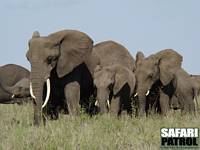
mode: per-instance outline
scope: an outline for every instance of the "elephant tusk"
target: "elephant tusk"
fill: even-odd
[[[11,98],[15,98],[15,97],[14,93]]]
[[[148,96],[150,92],[149,89],[146,94],[146,96]]]
[[[138,96],[138,94],[137,92],[134,96],[134,97]]]
[[[95,105],[95,106],[99,106],[99,104],[98,100],[96,100]]]
[[[107,100],[106,101],[108,108],[110,108],[110,102],[111,101]]]
[[[32,84],[31,82],[30,84],[30,94],[33,99],[37,99],[36,98],[33,93]]]
[[[48,78],[46,82],[47,86],[47,92],[45,100],[42,106],[43,109],[47,104],[50,96],[50,79]]]

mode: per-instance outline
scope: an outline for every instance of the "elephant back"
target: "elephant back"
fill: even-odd
[[[8,65],[1,66],[0,69],[0,83],[4,85],[11,86],[15,84],[20,80],[24,78],[29,78],[30,74],[30,72],[25,68],[21,66],[14,64],[6,64]]]
[[[112,41],[106,41],[95,45],[93,48],[93,53],[94,53],[98,56],[100,60],[100,64],[103,68],[105,66],[116,65],[121,65],[131,70],[134,70],[135,65],[135,61],[134,59],[126,48],[120,44],[116,42]]]

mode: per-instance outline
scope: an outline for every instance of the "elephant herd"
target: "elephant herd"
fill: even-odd
[[[166,49],[146,57],[142,52],[137,52],[135,60],[130,53],[125,47],[118,43],[113,41],[105,41],[94,45],[92,39],[86,34],[82,32],[74,30],[64,30],[45,36],[40,36],[39,32],[35,31],[28,43],[29,48],[26,54],[26,56],[31,65],[31,71],[17,65],[11,64],[0,67],[0,103],[8,104],[9,103],[21,103],[25,101],[32,101],[34,110],[34,124],[39,126],[44,118],[58,119],[60,113],[64,113],[73,116],[79,115],[81,109],[89,115],[102,114],[110,114],[119,117],[124,110],[129,116],[135,115],[139,117],[147,115],[151,109],[162,115],[166,115],[169,109],[181,109],[181,114],[190,113],[195,114],[197,109],[195,101],[198,106],[197,99],[200,89],[200,76],[188,74],[182,67],[182,63],[183,59],[181,55],[172,49]],[[136,110],[134,115],[133,109]]]

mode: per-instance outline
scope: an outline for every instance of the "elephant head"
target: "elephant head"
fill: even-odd
[[[118,65],[112,65],[110,66],[105,67],[101,68],[99,65],[95,70],[94,75],[94,83],[96,90],[96,99],[99,104],[100,111],[101,113],[105,113],[108,112],[109,108],[109,104],[112,97],[112,96],[116,96],[127,83],[130,89],[130,96],[132,95],[135,87],[135,76],[132,71],[122,66]]]
[[[173,50],[171,49],[166,49],[148,57],[144,58],[142,54],[137,54],[136,61],[136,73],[137,87],[136,91],[139,99],[139,115],[144,115],[145,111],[146,99],[146,97],[149,93],[149,91],[154,83],[159,80],[161,80],[160,81],[163,87],[169,84],[174,78],[174,76],[176,72],[180,67],[181,69],[182,60],[182,56]]]
[[[21,98],[30,97],[30,80],[28,78],[24,78],[22,79],[13,86],[13,97],[16,98]]]
[[[32,39],[29,40],[29,49],[27,53],[27,58],[31,65],[31,71],[30,75],[31,83],[30,90],[31,94],[34,99],[34,124],[39,125],[41,121],[42,113],[42,107],[44,107],[48,100],[50,95],[50,79],[49,81],[51,70],[55,69],[58,77],[60,78],[63,77],[72,71],[76,67],[84,62],[88,55],[92,52],[93,42],[89,36],[84,33],[78,31],[72,30],[64,30],[48,35],[50,36],[41,37],[38,31],[33,33]],[[43,91],[44,85],[47,80],[47,90],[46,99],[43,105]]]
[[[20,80],[12,86],[8,86],[2,85],[3,89],[9,94],[12,95],[12,98],[25,98],[30,97],[30,88],[29,90],[30,84],[30,80],[27,78],[23,78]]]

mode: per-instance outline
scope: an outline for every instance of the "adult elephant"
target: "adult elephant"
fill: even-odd
[[[79,110],[79,105],[88,107],[89,103],[88,99],[93,92],[93,82],[92,77],[94,68],[98,62],[98,59],[92,55],[93,41],[89,36],[84,33],[74,30],[64,30],[42,37],[40,36],[39,32],[34,32],[32,38],[29,42],[29,49],[27,53],[27,57],[31,65],[31,93],[34,100],[34,124],[38,126],[41,122],[42,116],[42,110],[45,106],[49,99],[55,103],[59,103],[60,100],[65,99],[68,107],[69,114],[74,115],[78,114]],[[45,83],[46,83],[47,90],[45,91]],[[72,90],[74,92],[69,92]]]
[[[160,97],[159,102],[160,100],[161,114],[165,115],[168,109],[169,101],[170,97],[171,98],[175,91],[176,86],[175,75],[176,71],[181,68],[182,60],[182,56],[173,50],[171,49],[167,49],[159,52],[155,54],[145,58],[143,57],[136,57],[136,75],[137,87],[136,91],[138,96],[139,104],[139,108],[138,115],[142,117],[145,113],[146,103],[146,95],[147,97],[152,86],[155,82],[160,82]]]
[[[176,109],[181,109],[181,112],[184,113],[188,112],[191,113],[195,113],[195,105],[194,100],[196,100],[197,108],[198,110],[198,103],[197,98],[199,94],[200,86],[200,84],[198,76],[192,76],[188,74],[185,70],[181,68],[176,72],[177,84],[176,90],[175,93],[172,98],[170,104],[171,108]]]
[[[8,104],[13,103],[20,103],[27,98],[28,100],[30,96],[29,89],[29,80],[30,72],[25,68],[21,66],[14,64],[6,64],[8,65],[1,66],[0,69],[0,103]]]
[[[95,69],[94,78],[94,83],[96,91],[96,95],[95,96],[100,109],[100,113],[105,113],[110,111],[111,113],[117,115],[115,114],[120,115],[123,109],[127,110],[129,114],[130,114],[132,110],[131,105],[131,100],[130,98],[134,91],[135,85],[135,76],[133,72],[135,69],[135,62],[133,58],[125,47],[118,43],[113,41],[106,41],[98,44],[94,46],[93,51],[99,58],[100,62],[100,66],[99,66]]]

